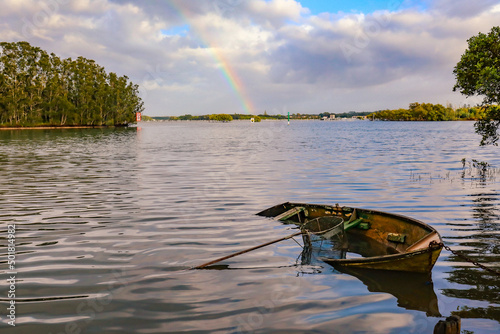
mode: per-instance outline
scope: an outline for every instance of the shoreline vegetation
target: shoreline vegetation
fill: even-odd
[[[353,111],[346,113],[335,114],[331,113],[309,114],[301,114],[299,113],[290,115],[290,120],[328,120],[351,119],[362,119],[386,121],[458,121],[462,120],[475,121],[485,118],[485,107],[478,107],[464,106],[456,109],[449,105],[446,107],[440,104],[422,103],[411,103],[408,109],[385,110],[381,110],[374,112],[357,112]],[[176,116],[152,117],[144,115],[142,117],[143,121],[217,121],[228,122],[234,120],[250,120],[253,118],[256,123],[262,120],[288,120],[288,115],[270,115],[266,113],[257,115],[241,114],[216,114],[196,116],[188,114],[180,116]]]
[[[97,125],[93,126],[87,125],[52,125],[30,126],[0,126],[0,131],[5,130],[22,130],[26,129],[35,130],[41,130],[64,129],[94,129],[117,128],[125,128],[129,126],[128,124],[126,125],[115,125],[111,126],[105,125]]]
[[[11,43],[3,42],[0,45],[0,129],[99,127],[125,126],[136,122],[136,113],[143,111],[143,103],[138,94],[139,87],[131,82],[127,76],[119,76],[113,72],[108,73],[94,61],[81,57],[74,59],[61,59],[53,53],[49,54],[45,51],[26,42]]]

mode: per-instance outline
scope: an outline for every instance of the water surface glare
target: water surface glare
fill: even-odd
[[[0,271],[2,280],[0,333],[159,333],[180,332],[203,333],[431,333],[437,321],[453,313],[462,317],[462,328],[475,333],[498,333],[500,326],[500,277],[481,270],[444,249],[433,271],[431,284],[416,277],[371,274],[358,277],[337,271],[321,261],[302,262],[300,239],[281,242],[225,261],[210,270],[187,270],[192,266],[293,233],[290,226],[254,215],[265,208],[287,201],[352,206],[404,214],[421,220],[438,229],[447,245],[488,266],[500,270],[500,170],[499,147],[480,147],[471,122],[329,122],[307,121],[287,123],[270,121],[258,123],[240,122],[225,123],[191,122],[141,123],[138,128],[118,129],[0,130]],[[16,225],[16,328],[7,325],[8,287],[7,242],[8,224]],[[461,159],[485,161],[494,166],[485,173],[461,163]]]

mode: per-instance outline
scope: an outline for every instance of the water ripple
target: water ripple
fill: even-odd
[[[408,332],[431,332],[438,319],[406,305],[388,292],[372,291],[358,278],[337,272],[324,263],[301,264],[301,247],[291,239],[229,260],[205,270],[187,270],[206,261],[291,234],[290,227],[253,215],[265,208],[286,201],[350,205],[409,215],[433,225],[451,247],[500,271],[500,193],[498,172],[483,178],[473,169],[463,169],[462,158],[486,161],[499,168],[498,148],[477,146],[479,141],[470,122],[423,123],[373,122],[294,122],[289,126],[282,122],[216,124],[205,122],[176,122],[141,125],[140,129],[93,129],[0,131],[0,244],[7,245],[7,224],[16,223],[17,321],[19,333],[51,332],[134,333],[196,332],[201,333],[254,332],[367,332],[391,333]],[[443,316],[454,312],[463,317],[462,328],[480,333],[495,333],[499,320],[498,281],[444,250],[433,271],[434,287]],[[1,272],[5,277],[7,258],[6,247],[0,253]],[[6,294],[0,297],[2,305],[9,301]]]

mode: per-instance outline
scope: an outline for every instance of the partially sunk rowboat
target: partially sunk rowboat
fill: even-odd
[[[343,258],[320,257],[321,260],[335,267],[372,269],[426,273],[430,272],[438,258],[443,246],[441,238],[437,231],[432,227],[418,220],[405,216],[372,210],[348,207],[311,204],[291,203],[287,202],[267,209],[257,214],[261,216],[270,217],[276,220],[302,225],[314,219],[321,217],[341,217],[344,221],[345,241],[343,246],[345,251]]]

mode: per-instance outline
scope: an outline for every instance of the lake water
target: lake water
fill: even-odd
[[[16,225],[16,328],[7,324],[8,288],[7,247],[3,247],[0,255],[2,284],[0,333],[159,333],[180,332],[203,333],[431,333],[437,321],[453,313],[462,317],[462,328],[472,333],[499,333],[500,323],[500,277],[484,271],[444,250],[432,272],[432,283],[416,281],[411,277],[371,274],[362,278],[339,272],[321,261],[302,262],[300,239],[284,241],[225,261],[213,269],[187,270],[192,266],[293,233],[288,226],[254,214],[266,208],[287,201],[352,206],[386,211],[415,217],[438,229],[446,245],[500,271],[500,171],[490,168],[486,175],[461,163],[462,158],[488,162],[494,167],[500,167],[499,147],[481,147],[471,122],[418,123],[345,121],[331,122],[305,121],[288,123],[268,121],[259,123],[241,122],[224,123],[192,122],[141,123],[138,128],[0,131],[0,236],[3,246],[7,244],[8,224]]]

